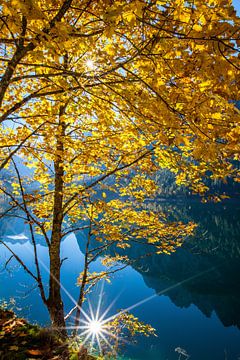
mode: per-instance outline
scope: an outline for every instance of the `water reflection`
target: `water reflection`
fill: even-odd
[[[160,293],[165,289],[171,287],[176,283],[183,282],[181,285],[165,293],[177,307],[186,308],[193,304],[197,306],[205,316],[210,317],[214,310],[224,326],[236,325],[240,329],[240,210],[235,203],[219,204],[203,204],[195,202],[191,202],[187,204],[164,204],[158,205],[154,204],[150,206],[157,206],[160,211],[169,211],[176,220],[193,220],[199,224],[195,237],[187,240],[183,246],[170,256],[164,254],[160,255],[143,256],[150,251],[148,245],[133,244],[126,250],[111,247],[110,254],[127,255],[131,262],[131,266],[140,273],[148,287],[154,289],[156,293]],[[77,238],[80,249],[84,252],[83,234],[77,234]],[[186,282],[190,277],[194,278]]]
[[[158,296],[149,302],[134,310],[136,315],[141,319],[152,324],[160,334],[158,338],[141,340],[140,346],[128,349],[128,355],[133,359],[162,359],[175,360],[180,355],[173,350],[179,346],[184,349],[196,360],[216,360],[224,358],[225,347],[229,348],[227,358],[236,360],[240,352],[239,344],[240,332],[236,330],[240,325],[240,206],[232,201],[224,204],[203,204],[192,201],[186,203],[164,203],[147,205],[167,211],[174,220],[192,220],[200,224],[195,237],[187,239],[183,247],[170,256],[166,255],[157,255],[145,256],[149,251],[148,245],[133,244],[131,248],[126,250],[111,248],[111,255],[117,252],[121,255],[127,254],[131,261],[131,267],[117,277],[113,282],[112,286],[106,288],[106,298],[109,303],[122,289],[126,289],[113,311],[131,305],[140,300],[158,293],[180,282],[183,283],[163,294],[167,296]],[[73,296],[77,298],[76,280],[82,268],[82,254],[85,250],[84,233],[77,233],[75,238],[70,236],[63,241],[62,257],[69,258],[63,263],[62,272],[62,280],[64,285]],[[24,256],[30,267],[34,265],[31,253],[26,249],[31,249],[28,227],[21,218],[3,218],[0,223],[0,237],[10,245],[14,247],[17,253]],[[17,282],[28,284],[30,290],[33,285],[27,274],[20,268],[18,272],[13,271],[10,278],[8,273],[4,272],[0,274],[0,297],[16,296]],[[46,324],[48,317],[36,289],[26,297],[18,296],[18,305],[24,306],[32,304],[31,313],[29,318]],[[42,260],[48,263],[47,249],[41,236],[37,236],[38,249]],[[8,257],[5,249],[0,245],[0,271]],[[73,305],[69,299],[64,298],[67,312]],[[93,264],[95,272],[100,270],[100,264],[98,260]],[[47,284],[48,274],[44,273],[44,278]],[[195,277],[186,282],[185,279]],[[216,315],[221,322],[217,322]],[[92,247],[97,246],[92,242]],[[201,311],[196,311],[195,306]],[[9,266],[13,266],[12,260]]]

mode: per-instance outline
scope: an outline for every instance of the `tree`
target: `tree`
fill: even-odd
[[[43,300],[47,306],[54,326],[65,328],[64,311],[60,293],[61,239],[71,231],[78,231],[85,228],[101,242],[103,247],[113,243],[123,247],[129,246],[132,240],[145,238],[160,251],[171,252],[182,243],[185,236],[193,232],[194,224],[169,223],[166,215],[142,209],[144,198],[154,196],[156,189],[155,176],[160,168],[168,168],[175,174],[177,183],[182,184],[203,195],[207,190],[203,178],[224,179],[230,176],[239,182],[239,171],[234,165],[234,160],[239,160],[239,126],[240,114],[231,100],[239,100],[239,20],[229,0],[186,1],[180,0],[149,1],[145,0],[122,1],[64,0],[60,1],[4,0],[1,6],[1,54],[0,63],[1,79],[0,100],[1,106],[0,169],[12,169],[14,179],[10,188],[1,183],[1,191],[10,198],[10,206],[1,216],[8,215],[15,207],[22,211],[30,227],[35,254],[36,274],[30,274],[38,283]],[[49,248],[50,266],[49,292],[48,297],[43,289],[34,233],[41,231]],[[15,155],[21,156],[28,167],[34,168],[32,178],[22,176],[14,160]],[[35,180],[35,189],[29,188],[29,182]]]

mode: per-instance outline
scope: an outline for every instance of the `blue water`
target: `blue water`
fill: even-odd
[[[127,250],[128,257],[135,261],[129,267],[114,275],[111,284],[105,283],[101,310],[103,311],[116,298],[109,314],[114,314],[120,309],[124,309],[144,300],[146,301],[130,311],[141,320],[150,324],[156,329],[157,337],[139,337],[136,343],[125,345],[119,356],[129,359],[179,360],[179,353],[174,350],[179,347],[185,350],[193,360],[235,360],[240,359],[240,213],[240,205],[236,202],[229,202],[222,204],[206,204],[190,201],[186,203],[162,203],[159,208],[168,209],[174,219],[193,220],[200,223],[195,237],[186,240],[185,245],[172,255],[156,255],[140,258],[148,249],[138,245]],[[14,298],[16,311],[30,320],[44,325],[49,323],[48,315],[33,281],[13,259],[5,270],[4,265],[9,256],[9,251],[0,244],[0,300]],[[62,242],[62,257],[67,257],[62,266],[62,284],[68,294],[63,291],[63,296],[66,313],[73,307],[72,299],[77,299],[79,290],[75,283],[82,269],[84,246],[84,234],[71,234]],[[30,268],[34,269],[32,250],[26,225],[18,218],[2,221],[0,228],[1,237],[26,263]],[[45,267],[48,263],[47,249],[39,235],[37,248],[42,262],[42,272],[47,287],[48,273]],[[93,309],[97,306],[101,285],[90,296]],[[102,267],[99,258],[92,265],[92,271],[99,271]],[[180,359],[187,358],[182,355]]]

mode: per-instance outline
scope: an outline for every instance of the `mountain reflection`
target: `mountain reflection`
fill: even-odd
[[[184,283],[165,293],[177,307],[189,307],[192,303],[199,308],[205,316],[210,317],[214,310],[224,326],[236,325],[240,329],[240,215],[240,207],[231,202],[224,204],[203,204],[196,202],[191,202],[187,204],[165,204],[158,205],[154,204],[150,206],[158,206],[159,210],[164,211],[168,210],[176,220],[193,220],[199,224],[195,237],[186,240],[185,244],[170,256],[164,254],[147,256],[143,255],[150,252],[149,245],[134,244],[128,249],[111,248],[110,255],[117,253],[121,255],[127,255],[131,262],[131,266],[141,274],[146,285],[157,293],[179,282]],[[84,253],[84,246],[82,234],[77,236],[80,249]],[[185,282],[185,280],[192,277],[193,279]]]

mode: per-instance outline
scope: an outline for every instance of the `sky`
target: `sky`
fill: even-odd
[[[236,10],[237,10],[237,13],[240,17],[240,0],[232,0],[232,3]]]

